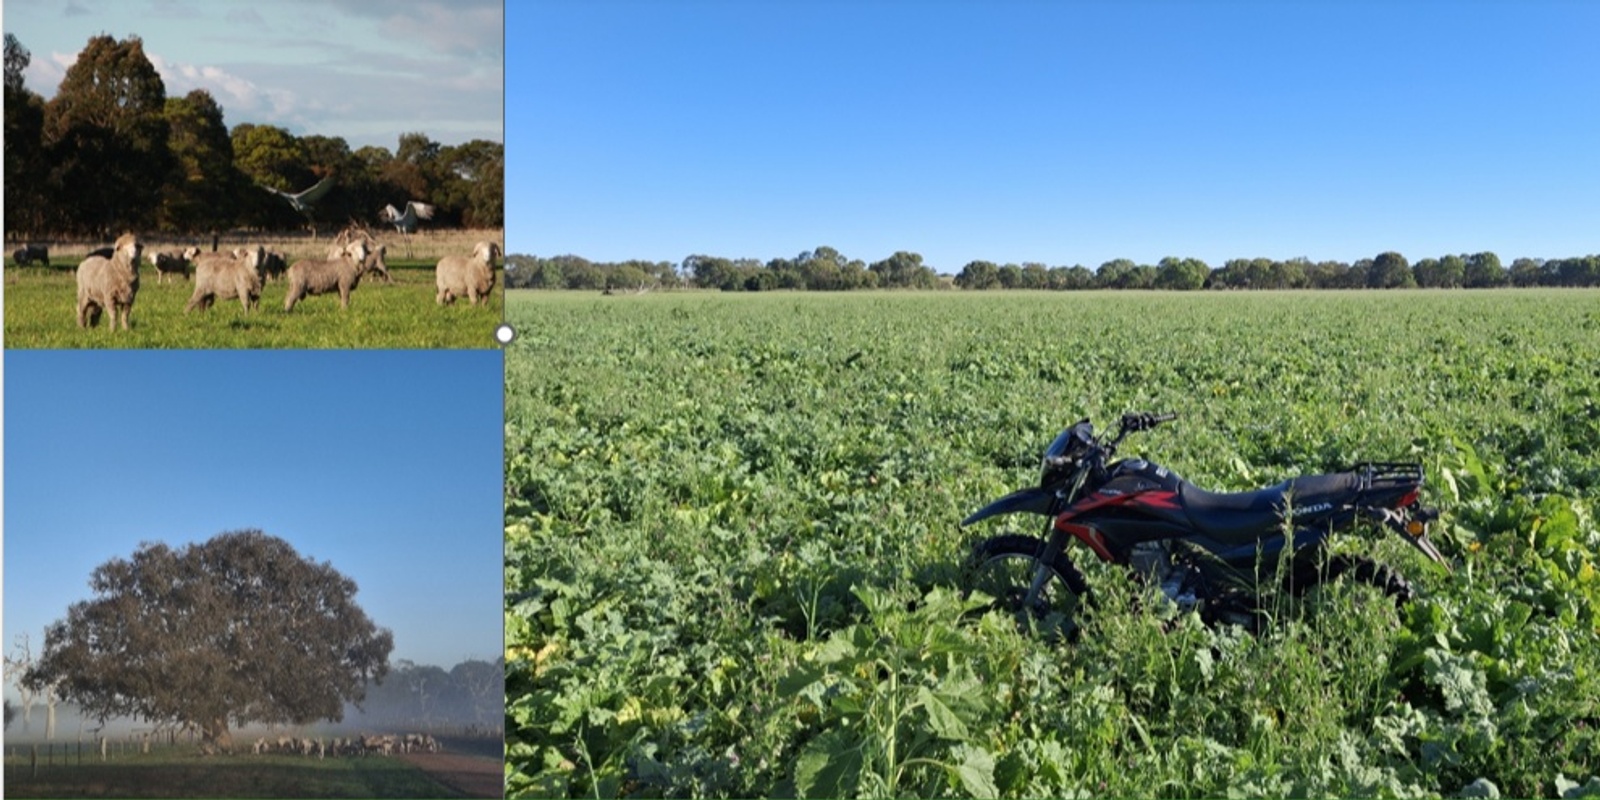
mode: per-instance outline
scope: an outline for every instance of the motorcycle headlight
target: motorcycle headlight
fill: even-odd
[[[1045,452],[1041,460],[1041,471],[1048,471],[1052,466],[1060,463],[1066,455],[1073,441],[1072,429],[1070,429],[1061,432],[1052,442]]]
[[[1041,459],[1041,486],[1050,486],[1063,481],[1068,478],[1085,452],[1092,442],[1092,429],[1087,419],[1060,433],[1052,442]]]

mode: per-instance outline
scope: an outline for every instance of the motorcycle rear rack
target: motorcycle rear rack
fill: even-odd
[[[1360,482],[1359,487],[1361,491],[1390,489],[1421,485],[1425,478],[1423,464],[1416,462],[1359,462],[1350,470],[1358,474]]]

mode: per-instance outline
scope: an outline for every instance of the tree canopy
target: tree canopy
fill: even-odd
[[[344,702],[361,703],[368,681],[382,682],[394,640],[391,631],[376,626],[355,602],[356,584],[329,565],[300,556],[288,542],[255,529],[222,533],[205,542],[174,549],[160,543],[142,543],[129,559],[115,558],[95,569],[89,582],[95,597],[71,605],[65,618],[47,627],[43,654],[23,679],[36,688],[56,684],[60,697],[79,705],[86,715],[104,718],[131,716],[147,721],[193,725],[215,748],[231,747],[230,727],[252,723],[293,724],[342,719]]]
[[[1503,286],[1600,286],[1600,255],[1550,260],[1519,257],[1508,270],[1493,251],[1425,258],[1411,266],[1401,253],[1390,251],[1351,263],[1293,258],[1281,261],[1262,257],[1232,259],[1216,269],[1197,258],[1164,257],[1157,265],[1139,264],[1124,258],[1107,261],[1094,271],[1082,265],[1050,266],[1035,262],[1002,265],[988,260],[971,260],[955,276],[941,277],[914,252],[902,251],[869,265],[825,245],[792,258],[734,259],[704,254],[689,255],[679,264],[638,260],[613,263],[593,262],[574,254],[545,257],[514,253],[506,257],[507,288],[598,290],[603,289],[703,288],[727,291],[812,290],[828,291],[879,288],[1035,289],[1058,290],[1122,289],[1169,290],[1479,288]]]
[[[337,178],[333,191],[312,208],[312,223],[339,227],[352,220],[375,225],[382,207],[418,200],[435,206],[434,227],[503,227],[504,144],[479,139],[447,147],[418,131],[396,131],[397,151],[368,146],[353,152],[344,138],[315,134],[297,136],[282,127],[244,123],[228,129],[222,107],[204,89],[171,99],[136,35],[120,41],[104,34],[91,38],[49,102],[22,85],[30,54],[14,36],[6,34],[5,112],[7,234],[112,236],[127,228],[189,235],[241,228],[278,230],[302,227],[308,220],[260,185],[298,193],[329,174]]]

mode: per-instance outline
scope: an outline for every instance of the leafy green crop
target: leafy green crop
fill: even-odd
[[[1600,789],[1600,585],[1594,503],[1600,489],[1600,293],[1503,291],[1323,294],[818,294],[600,296],[511,292],[507,311],[520,336],[507,353],[507,793],[516,796],[1120,796],[1451,795],[1578,796]],[[1214,490],[1241,490],[1366,459],[1424,461],[1450,574],[1389,535],[1356,531],[1338,545],[1394,564],[1419,588],[1419,599],[1400,610],[1368,588],[1335,583],[1300,598],[1275,598],[1272,625],[1258,637],[1177,615],[1080,549],[1071,552],[1102,596],[1075,645],[1021,636],[1011,620],[962,595],[960,565],[973,540],[1009,530],[1035,533],[1034,520],[955,524],[982,503],[1035,479],[1038,454],[1060,428],[1086,415],[1105,425],[1125,410],[1178,410],[1180,420],[1125,445]]]

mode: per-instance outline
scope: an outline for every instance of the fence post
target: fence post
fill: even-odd
[[[104,735],[99,736],[100,748],[100,754],[102,763],[106,762],[107,758],[107,754],[108,740]]]
[[[36,744],[31,747],[30,764],[31,777],[37,778],[37,746]]]

